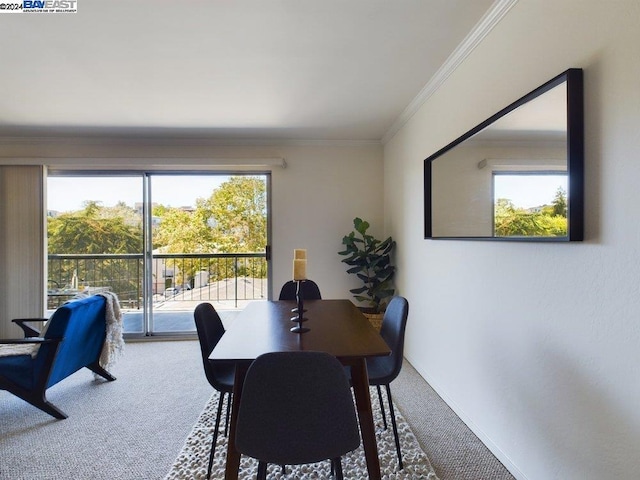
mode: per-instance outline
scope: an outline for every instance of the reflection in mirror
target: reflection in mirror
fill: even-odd
[[[566,174],[551,172],[495,172],[493,179],[494,236],[498,237],[537,236],[562,237],[567,236],[567,179]]]
[[[583,168],[582,70],[570,69],[499,112],[449,145],[425,160],[425,237],[430,238],[456,238],[557,241],[582,240]]]

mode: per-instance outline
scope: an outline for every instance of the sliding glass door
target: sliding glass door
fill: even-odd
[[[197,303],[210,301],[225,319],[251,301],[266,299],[268,295],[267,241],[269,174],[243,175],[138,173],[134,174],[65,174],[50,175],[48,182],[48,307],[51,311],[68,299],[107,290],[117,293],[124,312],[125,333],[130,336],[194,333],[193,311]]]

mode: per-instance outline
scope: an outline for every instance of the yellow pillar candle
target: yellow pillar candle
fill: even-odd
[[[294,259],[307,259],[307,253],[306,249],[294,249]]]
[[[306,271],[307,259],[293,259],[293,281],[302,280],[306,280]]]

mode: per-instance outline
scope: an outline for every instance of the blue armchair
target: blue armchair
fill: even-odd
[[[25,324],[27,319],[14,320],[25,332],[26,338],[13,340],[0,340],[0,353],[5,344],[32,344],[36,346],[31,353],[0,354],[0,389],[8,391],[58,419],[64,419],[68,416],[46,399],[46,390],[85,366],[108,381],[116,380],[111,374],[99,365],[99,360],[106,336],[105,301],[103,296],[97,295],[69,302],[57,309],[47,323],[46,331],[42,337],[39,331]]]

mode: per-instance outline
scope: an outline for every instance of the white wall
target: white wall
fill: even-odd
[[[319,284],[323,298],[352,298],[349,289],[359,286],[357,279],[346,273],[347,267],[337,253],[343,249],[342,238],[353,230],[353,219],[358,216],[371,222],[371,234],[381,235],[383,231],[383,167],[381,146],[376,145],[367,147],[290,147],[283,150],[288,165],[286,169],[273,171],[272,205],[273,209],[273,220],[274,298],[279,294],[279,286],[292,278],[293,249],[306,247],[308,260],[307,275]]]
[[[640,3],[635,0],[520,0],[409,122],[385,146],[385,229],[397,239],[398,286],[411,303],[405,353],[412,363],[519,479],[640,479],[640,377],[637,370],[640,362],[640,224],[638,220],[640,161]],[[568,244],[476,242],[423,240],[423,159],[530,90],[570,67],[583,67],[585,83],[586,173],[586,241]]]

